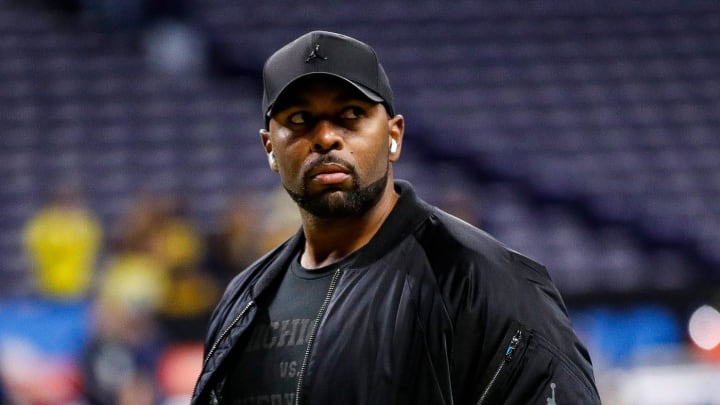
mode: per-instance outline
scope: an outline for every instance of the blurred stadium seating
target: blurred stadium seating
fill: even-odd
[[[217,217],[238,193],[272,191],[278,180],[267,168],[256,131],[263,125],[259,104],[261,64],[274,49],[303,32],[316,28],[342,32],[374,44],[394,85],[397,110],[406,116],[407,134],[397,176],[412,181],[426,200],[458,211],[502,241],[546,264],[569,303],[593,350],[602,351],[610,365],[627,355],[613,350],[628,342],[683,343],[685,322],[691,311],[717,294],[720,281],[720,39],[720,4],[710,0],[523,2],[370,1],[363,5],[353,2],[309,1],[235,2],[227,0],[186,0],[181,20],[203,44],[201,70],[169,71],[149,44],[150,27],[169,21],[161,15],[131,24],[110,24],[113,15],[83,13],[78,1],[64,13],[39,1],[0,0],[0,241],[0,297],[24,297],[33,291],[27,258],[23,255],[21,232],[28,219],[42,207],[54,185],[68,181],[78,186],[106,229],[110,227],[141,190],[181,194],[189,203],[193,220],[205,234],[217,232]],[[614,319],[626,306],[652,304],[645,334],[612,341]],[[640,320],[636,311],[622,319]]]

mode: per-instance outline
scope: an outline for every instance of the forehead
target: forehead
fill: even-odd
[[[328,76],[317,76],[315,77],[308,77],[299,79],[288,86],[278,98],[271,111],[272,115],[292,107],[299,106],[308,106],[318,102],[333,103],[345,103],[349,101],[358,101],[373,104],[379,104],[368,99],[365,95],[353,86],[342,79],[335,78]]]

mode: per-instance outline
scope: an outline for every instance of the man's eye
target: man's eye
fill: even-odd
[[[302,124],[306,123],[307,119],[307,114],[306,114],[302,112],[298,112],[291,115],[288,120],[293,124]]]
[[[355,119],[359,118],[362,114],[362,110],[356,107],[349,107],[351,108],[347,108],[342,112],[341,117],[344,119]]]

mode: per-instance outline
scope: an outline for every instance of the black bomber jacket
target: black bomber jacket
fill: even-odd
[[[420,200],[408,182],[396,181],[395,187],[401,198],[376,235],[361,251],[351,267],[337,269],[318,319],[298,381],[294,404],[365,404],[370,405],[413,404],[528,404],[559,405],[600,404],[589,356],[573,330],[560,295],[543,266],[506,247],[482,231]],[[287,270],[289,261],[304,244],[304,235],[300,232],[239,274],[229,285],[212,316],[205,346],[205,360],[193,396],[193,404],[222,403],[217,390],[225,382],[224,361],[254,320],[256,301]]]

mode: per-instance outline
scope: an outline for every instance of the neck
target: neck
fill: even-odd
[[[395,205],[399,197],[395,191],[392,177],[389,177],[383,194],[378,203],[361,215],[341,218],[319,218],[301,209],[301,215],[306,242],[304,251],[300,261],[303,267],[311,269],[327,266],[348,256],[368,243],[380,228]]]

